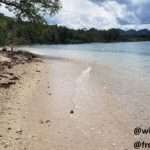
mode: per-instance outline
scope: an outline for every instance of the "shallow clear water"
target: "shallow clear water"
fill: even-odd
[[[107,89],[108,93],[111,93],[115,97],[118,102],[123,104],[129,112],[133,114],[137,113],[141,113],[140,119],[144,119],[148,116],[150,100],[150,42],[134,42],[132,43],[97,43],[89,44],[67,45],[39,45],[29,46],[23,47],[23,49],[38,53],[43,55],[61,57],[71,58],[84,61],[90,63],[88,64],[92,69],[92,78],[95,78],[95,82],[99,83]],[[105,69],[102,69],[102,65]]]
[[[80,60],[85,60],[91,62],[100,63],[98,64],[108,65],[115,69],[122,69],[120,70],[126,73],[127,71],[130,75],[132,73],[136,74],[140,74],[143,78],[150,79],[149,72],[150,74],[150,42],[134,42],[132,43],[108,43],[110,44],[102,43],[85,44],[71,45],[41,45],[27,46],[22,48],[36,53],[37,53],[49,56],[63,57],[72,58]]]

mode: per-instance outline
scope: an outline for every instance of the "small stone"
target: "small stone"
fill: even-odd
[[[9,127],[8,130],[11,130],[13,128]]]
[[[46,120],[45,123],[50,123],[50,120]]]
[[[70,114],[74,114],[74,110],[72,110],[71,109]]]
[[[8,69],[11,69],[12,67],[12,65],[10,63],[8,66]]]
[[[6,52],[7,50],[7,48],[5,47],[1,49],[3,50],[1,51]]]

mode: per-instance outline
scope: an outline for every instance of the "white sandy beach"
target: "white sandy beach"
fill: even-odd
[[[0,127],[0,149],[19,150],[86,150],[118,150],[133,149],[133,145],[136,140],[133,134],[133,130],[136,126],[135,121],[131,120],[136,116],[131,116],[130,112],[127,111],[126,107],[119,103],[116,99],[98,79],[100,74],[95,74],[94,69],[99,69],[94,66],[85,63],[81,63],[67,60],[51,59],[53,60],[45,60],[44,63],[39,62],[17,66],[15,71],[22,76],[18,83],[7,90],[1,90],[1,106],[3,107],[1,112]],[[100,72],[111,73],[111,68],[102,65]],[[73,110],[73,115],[69,112]]]

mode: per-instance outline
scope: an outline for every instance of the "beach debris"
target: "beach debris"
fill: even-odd
[[[40,70],[36,70],[36,72],[42,72]]]
[[[14,75],[11,79],[10,77],[10,80],[19,80],[19,77],[15,76]]]
[[[0,87],[3,88],[8,88],[12,85],[17,83],[14,81],[19,80],[19,77],[15,76],[13,73],[9,72],[3,72],[1,73],[0,74]]]
[[[40,124],[44,124],[44,121],[42,120],[40,120]]]
[[[45,123],[50,123],[50,120],[46,120]]]
[[[74,110],[70,110],[70,114],[74,114]]]
[[[9,86],[13,85],[17,83],[13,81],[8,81],[10,82],[0,82],[0,88],[6,88],[4,89],[11,87]]]
[[[44,120],[46,121],[40,120],[40,124],[48,124],[48,128],[50,126],[50,122],[52,121],[48,120]]]
[[[22,134],[23,130],[19,130],[15,132],[18,134]]]
[[[8,130],[11,130],[13,128],[9,127],[8,126]]]
[[[3,48],[0,52],[0,88],[4,88],[6,89],[10,87],[12,85],[16,84],[16,81],[19,80],[19,77],[10,72],[11,68],[12,68],[16,65],[20,64],[29,63],[35,60],[35,61],[37,60],[38,62],[38,58],[37,55],[33,54],[29,52],[23,51],[13,51],[13,52],[6,49],[8,48]],[[37,72],[40,72],[40,70],[37,70]]]

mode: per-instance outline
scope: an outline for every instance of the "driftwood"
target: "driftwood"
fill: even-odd
[[[13,85],[17,83],[14,81],[10,81],[8,82],[4,82],[0,83],[0,88],[6,88],[4,89],[11,87],[9,86]]]
[[[16,84],[16,81],[19,80],[19,77],[15,76],[13,73],[6,72],[4,72],[0,74],[0,88],[8,88],[12,85]]]
[[[33,54],[29,52],[23,51],[8,51],[7,48],[3,48],[0,52],[0,88],[8,88],[12,85],[16,84],[16,81],[19,80],[19,77],[15,75],[9,71],[7,70],[9,70],[15,66],[15,65],[29,63],[33,61],[34,59],[35,61],[37,57],[38,59],[37,55]]]

